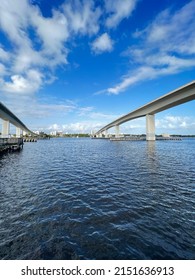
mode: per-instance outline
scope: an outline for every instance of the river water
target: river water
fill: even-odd
[[[150,142],[142,141],[112,142],[105,140],[84,138],[66,139],[41,140],[36,143],[25,143],[24,148],[21,152],[7,154],[0,157],[0,259],[144,259],[195,259],[195,140],[188,139],[180,141],[162,141]]]

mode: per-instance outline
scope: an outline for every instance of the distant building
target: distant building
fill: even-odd
[[[61,131],[54,131],[50,132],[51,137],[52,136],[56,136],[61,137],[63,136],[63,132]]]
[[[57,131],[54,131],[50,132],[50,135],[55,136],[57,135]]]
[[[62,137],[63,136],[63,132],[62,131],[58,131],[57,134],[57,136]]]

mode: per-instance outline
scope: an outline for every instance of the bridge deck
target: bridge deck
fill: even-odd
[[[96,135],[101,133],[106,130],[114,126],[116,126],[124,123],[131,120],[145,116],[148,114],[155,114],[170,108],[184,103],[190,101],[195,100],[195,81],[192,81],[192,82],[166,94],[160,97],[129,113],[125,115],[124,115],[103,127],[96,134]]]
[[[4,104],[0,102],[0,118],[3,120],[8,121],[14,125],[15,126],[28,133],[34,134],[33,132],[28,129],[22,121],[7,108]]]

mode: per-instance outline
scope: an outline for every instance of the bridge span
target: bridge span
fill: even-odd
[[[34,135],[34,133],[29,129],[25,126],[26,125],[4,105],[0,101],[0,117],[2,120],[2,129],[1,138],[9,138],[10,134],[10,123],[14,125],[16,128],[16,137],[19,138],[20,138],[23,133],[29,133],[32,135]]]
[[[131,120],[146,116],[146,140],[155,140],[155,114],[165,110],[173,107],[190,101],[195,100],[195,80],[189,83],[156,99],[137,109],[127,114],[122,116],[110,123],[105,126],[95,133],[95,137],[100,137],[104,134],[106,136],[109,128],[115,127],[115,137],[119,137],[119,125]]]

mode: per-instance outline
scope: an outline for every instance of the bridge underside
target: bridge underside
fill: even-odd
[[[2,120],[2,127],[1,138],[8,138],[10,135],[10,124],[13,124],[16,128],[16,137],[19,138],[23,135],[23,131],[25,133],[35,134],[27,128],[10,110],[0,102],[0,117]]]

